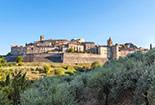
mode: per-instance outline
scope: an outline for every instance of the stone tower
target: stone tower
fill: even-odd
[[[107,45],[108,47],[112,47],[113,46],[113,42],[111,38],[111,36],[107,41]]]
[[[119,45],[117,43],[115,46],[115,59],[118,60],[119,58]]]
[[[44,35],[41,35],[40,37],[40,41],[44,41],[45,40]]]

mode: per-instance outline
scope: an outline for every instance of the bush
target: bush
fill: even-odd
[[[65,69],[61,68],[59,68],[55,69],[52,73],[52,75],[57,76],[61,76],[65,74]]]
[[[5,80],[3,88],[0,90],[0,96],[1,94],[0,99],[0,105],[19,105],[20,101],[20,92],[21,92],[26,89],[26,88],[30,86],[31,82],[27,81],[26,78],[26,72],[25,74],[21,74],[21,72],[20,72],[16,74],[13,73],[12,76],[13,79],[10,79],[10,75],[8,75],[6,76],[6,80]]]
[[[15,62],[12,62],[8,63],[8,66],[12,67],[13,66],[17,66],[17,63]]]
[[[71,90],[69,90],[69,84],[66,82],[65,81],[61,82],[59,79],[55,78],[51,77],[53,78],[42,79],[37,82],[34,84],[33,84],[32,88],[27,90],[23,93],[21,95],[21,105],[34,105],[32,104],[39,105],[39,104],[46,105],[75,105],[76,103],[74,96],[71,92]],[[32,97],[29,97],[30,96]]]
[[[75,52],[74,51],[73,48],[70,48],[68,52],[71,53]]]
[[[23,57],[22,56],[18,56],[16,60],[17,63],[21,63],[23,61]]]
[[[46,73],[46,75],[50,72],[51,68],[50,66],[46,65],[43,66],[44,70],[44,73]]]
[[[24,63],[19,63],[18,66],[24,66]]]
[[[48,50],[47,53],[51,52],[51,50]]]
[[[8,64],[4,57],[3,57],[1,58],[0,59],[0,67],[3,66],[8,66]]]
[[[148,94],[147,98],[148,98],[150,104],[153,105],[155,102],[155,81],[153,81],[153,86],[152,84],[149,90],[148,89]]]
[[[99,62],[94,62],[91,64],[91,68],[94,69],[99,66],[100,66]]]

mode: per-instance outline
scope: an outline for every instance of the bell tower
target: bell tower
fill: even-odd
[[[44,41],[45,40],[44,35],[41,35],[40,37],[40,41]]]
[[[107,41],[107,46],[109,47],[113,46],[113,42],[110,36],[109,39]]]

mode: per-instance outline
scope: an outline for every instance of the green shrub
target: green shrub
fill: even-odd
[[[86,66],[83,66],[82,69],[86,71],[90,69]]]
[[[4,57],[3,57],[1,58],[0,59],[0,67],[4,66],[8,66],[8,64]]]
[[[73,71],[76,71],[74,67],[70,66],[67,66],[66,69],[68,73],[69,71],[73,73],[75,72]]]
[[[94,69],[99,66],[100,66],[99,62],[94,62],[91,64],[91,68]]]
[[[75,105],[76,103],[74,96],[69,89],[69,85],[66,81],[62,82],[58,79],[51,77],[53,78],[49,78],[40,80],[34,84],[33,84],[32,88],[31,88],[27,90],[23,93],[21,95],[21,105],[33,105],[31,104],[40,105],[38,104],[47,105]],[[29,97],[30,96],[32,97]]]
[[[24,66],[24,63],[19,63],[18,66]]]
[[[59,68],[55,69],[52,73],[52,75],[56,76],[60,76],[65,74],[65,69],[61,68]]]
[[[8,63],[8,66],[12,67],[13,66],[17,66],[17,63],[15,62],[12,62]]]
[[[23,61],[23,57],[22,56],[18,56],[16,60],[17,63],[21,63]]]
[[[46,65],[43,66],[44,70],[44,73],[46,73],[46,75],[50,72],[51,68],[50,66]]]
[[[51,64],[51,67],[54,68],[56,66],[53,64]]]
[[[30,86],[31,83],[25,79],[26,75],[26,72],[25,74],[21,74],[21,72],[20,72],[16,74],[13,73],[12,76],[13,79],[10,79],[10,75],[7,75],[6,78],[5,83],[3,87],[0,91],[0,96],[1,94],[0,99],[0,105],[19,105],[20,101],[20,92],[21,92],[26,89],[26,88]]]
[[[0,81],[5,81],[7,75],[9,75],[14,71],[11,69],[4,69],[0,68]]]
[[[51,52],[51,50],[48,50],[47,53]]]
[[[38,73],[40,74],[44,72],[44,69],[42,68],[38,68],[37,66],[36,71],[40,72]]]
[[[141,74],[136,84],[135,93],[134,100],[135,98],[134,103],[137,104],[143,104],[150,105],[150,101],[149,101],[150,99],[148,90],[151,89],[151,85],[153,88],[153,84],[155,87],[155,81],[154,83],[155,79],[155,70],[154,72],[155,68],[155,61],[152,66],[149,66],[145,67],[145,68]]]
[[[149,88],[147,97],[150,104],[153,105],[155,102],[155,81],[153,81],[153,82],[150,88]]]
[[[70,48],[68,52],[70,53],[74,53],[74,52],[73,48]]]

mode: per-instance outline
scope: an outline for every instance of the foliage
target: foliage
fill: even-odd
[[[16,66],[17,66],[17,63],[15,62],[9,62],[8,65],[9,67]]]
[[[6,56],[10,56],[11,54],[9,51]]]
[[[24,63],[19,63],[18,66],[24,66]]]
[[[46,65],[43,66],[44,70],[44,73],[46,73],[46,75],[50,72],[51,68],[50,66]]]
[[[94,69],[99,66],[100,66],[99,62],[96,61],[91,64],[91,68]]]
[[[74,52],[73,48],[70,48],[68,52],[70,53],[74,53]]]
[[[51,50],[48,50],[47,53],[51,52]]]
[[[74,67],[68,66],[67,67],[65,73],[67,72],[68,73],[71,75],[73,75],[76,71]]]
[[[6,77],[6,76],[11,74],[13,70],[11,69],[1,69],[0,67],[0,81],[5,81]]]
[[[0,67],[4,66],[2,67],[7,66],[8,66],[8,64],[4,57],[0,58]]]
[[[19,90],[20,94],[17,99],[20,97],[20,101],[14,101],[22,104],[20,105],[41,105],[39,104],[48,105],[88,105],[92,104],[99,105],[112,105],[113,102],[116,105],[121,105],[116,103],[118,100],[122,100],[124,94],[128,95],[128,91],[132,93],[129,97],[131,97],[130,102],[131,100],[132,105],[150,105],[154,103],[154,91],[155,83],[154,85],[155,77],[155,50],[152,50],[147,53],[143,54],[139,52],[133,54],[129,54],[126,58],[121,58],[118,60],[112,60],[108,61],[101,67],[96,65],[100,63],[94,63],[95,66],[90,66],[93,68],[89,72],[83,71],[80,75],[78,74],[68,76],[66,72],[74,73],[75,71],[74,67],[68,66],[58,67],[54,66],[51,71],[53,76],[48,78],[46,77],[39,80],[34,83],[30,88]],[[5,97],[8,97],[7,93],[10,93],[12,88],[8,87],[5,91],[3,90],[3,102],[11,99]],[[11,84],[7,75],[7,79],[3,79],[6,85]],[[8,104],[15,102],[13,101],[8,101]],[[49,70],[48,66],[43,69]],[[15,83],[20,89],[20,86]]]
[[[22,72],[17,72],[19,73],[13,73],[12,76],[13,79],[10,79],[10,75],[7,75],[6,78],[5,82],[3,83],[3,87],[0,91],[0,96],[1,94],[0,99],[0,104],[3,105],[9,105],[13,104],[14,105],[18,105],[20,102],[20,93],[27,88],[30,84],[30,82],[26,80],[26,73],[22,74],[20,73]]]
[[[34,105],[32,104],[39,105],[39,104],[46,105],[74,105],[76,103],[74,97],[69,89],[69,85],[68,83],[64,81],[65,82],[61,82],[59,79],[51,77],[52,78],[47,78],[39,80],[39,81],[34,84],[33,84],[32,88],[31,88],[23,93],[22,95],[21,93],[21,105]],[[29,97],[30,96],[32,97]]]
[[[121,44],[122,47],[127,48],[132,48],[134,49],[139,48],[137,46],[132,43],[124,43],[126,44]]]
[[[23,57],[22,56],[18,56],[16,60],[17,63],[21,63],[23,59]]]
[[[147,96],[150,104],[153,105],[155,103],[155,81],[153,81],[153,85],[154,84],[153,86],[152,84],[148,91],[148,96]]]
[[[52,73],[52,75],[56,76],[60,76],[65,74],[65,69],[61,68],[59,68],[55,69]]]

